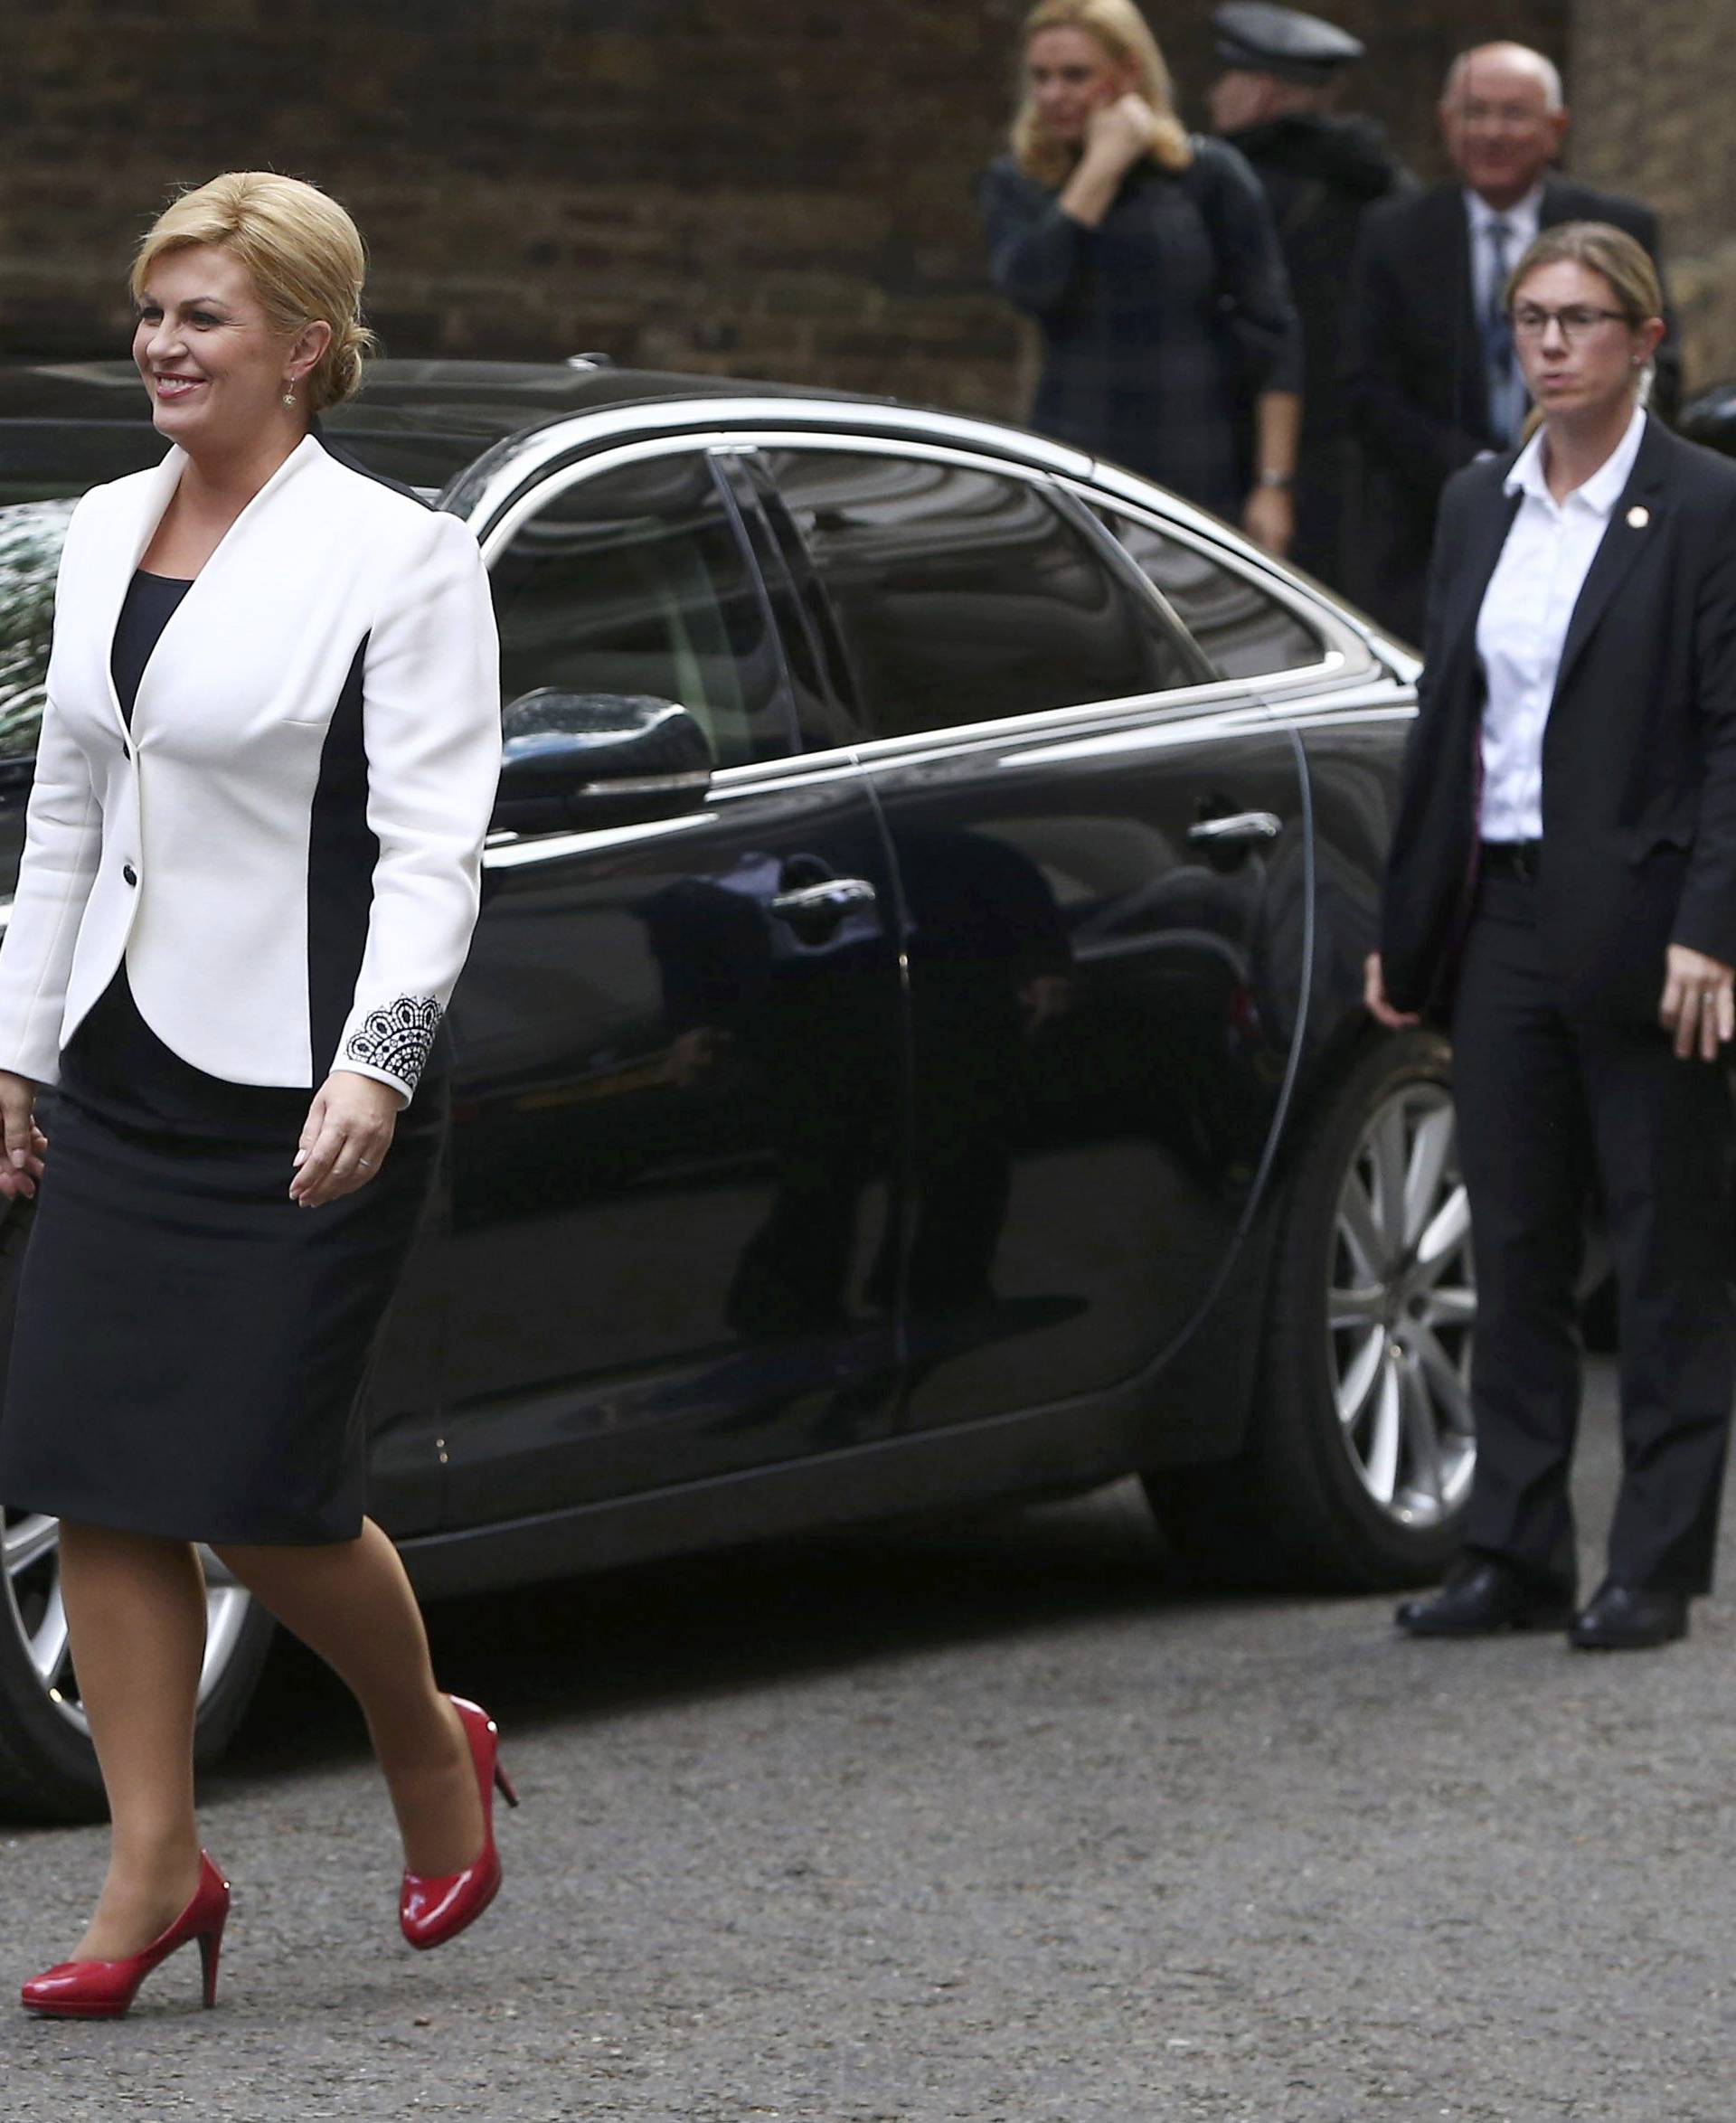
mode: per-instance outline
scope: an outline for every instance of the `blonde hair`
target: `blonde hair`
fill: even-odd
[[[270,172],[226,173],[179,195],[155,222],[139,245],[130,277],[131,292],[138,298],[156,263],[171,252],[205,244],[228,250],[241,262],[273,326],[289,337],[313,321],[330,325],[332,341],[304,381],[308,410],[316,414],[350,397],[362,382],[364,363],[376,343],[359,317],[366,260],[361,235],[346,210],[315,185]]]
[[[1508,278],[1504,299],[1510,310],[1524,280],[1535,270],[1557,263],[1575,263],[1604,278],[1631,327],[1663,315],[1664,300],[1660,278],[1652,258],[1634,237],[1610,224],[1592,222],[1571,222],[1543,228],[1524,251]],[[1649,401],[1656,373],[1656,360],[1649,360],[1636,374],[1636,398],[1642,406]],[[1542,410],[1534,406],[1524,424],[1523,438],[1528,440],[1542,422]]]
[[[1154,112],[1149,151],[1161,166],[1174,173],[1187,169],[1194,158],[1193,146],[1177,115],[1171,75],[1156,39],[1133,0],[1039,0],[1024,20],[1020,50],[1024,54],[1038,33],[1055,29],[1076,29],[1094,38],[1116,65],[1132,71],[1140,94]],[[1024,93],[1012,127],[1011,142],[1015,159],[1026,174],[1053,189],[1063,184],[1079,160],[1080,150],[1054,139],[1043,127],[1027,87]]]
[[[1663,316],[1664,299],[1657,269],[1644,246],[1626,231],[1605,222],[1580,221],[1554,224],[1541,231],[1521,257],[1509,278],[1505,297],[1510,307],[1524,280],[1535,270],[1557,263],[1574,263],[1604,278],[1631,326]]]

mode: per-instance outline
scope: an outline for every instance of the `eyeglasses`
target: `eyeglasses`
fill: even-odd
[[[1604,321],[1622,321],[1631,326],[1638,321],[1629,312],[1588,306],[1571,306],[1555,311],[1527,304],[1515,307],[1511,313],[1512,327],[1516,337],[1529,341],[1543,339],[1552,323],[1558,325],[1569,346],[1586,337]]]

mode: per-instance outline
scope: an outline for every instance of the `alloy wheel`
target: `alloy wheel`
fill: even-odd
[[[1457,1161],[1455,1116],[1449,1093],[1439,1084],[1415,1081],[1390,1091],[1367,1121],[1340,1190],[1335,1217],[1326,1311],[1327,1355],[1342,1441],[1354,1474],[1373,1503],[1397,1524],[1418,1529],[1437,1525],[1462,1506],[1468,1496],[1476,1453],[1468,1382],[1476,1291],[1468,1204]]]
[[[0,1515],[0,1581],[5,1596],[0,1605],[0,1625],[15,1630],[50,1705],[79,1733],[88,1736],[89,1729],[71,1656],[61,1590],[59,1521],[50,1515],[8,1511]],[[222,1678],[239,1646],[250,1605],[250,1596],[209,1550],[201,1550],[208,1593],[207,1636],[198,1697],[202,1704]]]

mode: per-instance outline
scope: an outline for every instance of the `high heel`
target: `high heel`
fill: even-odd
[[[221,1944],[231,1904],[231,1886],[207,1853],[202,1852],[199,1883],[184,1911],[157,1939],[137,1955],[116,1960],[87,1960],[61,1963],[24,1985],[21,2000],[25,2008],[43,2017],[116,2018],[126,2015],[144,1978],[180,1947],[196,1939],[202,1952],[204,2007],[214,2006]]]
[[[403,1936],[414,1948],[429,1949],[447,1942],[479,1917],[497,1893],[503,1875],[493,1828],[493,1799],[496,1788],[511,1807],[519,1804],[515,1790],[498,1758],[498,1731],[493,1720],[476,1704],[449,1696],[464,1727],[478,1783],[485,1820],[485,1845],[479,1857],[461,1873],[441,1877],[404,1872],[399,1912]]]

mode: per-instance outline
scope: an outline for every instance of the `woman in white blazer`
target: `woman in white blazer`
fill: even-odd
[[[340,460],[309,423],[356,387],[369,338],[358,321],[364,254],[349,216],[313,186],[258,173],[221,177],[175,203],[146,237],[135,266],[136,356],[170,452],[158,468],[91,491],[77,508],[65,545],[26,853],[0,966],[0,1195],[37,1199],[0,1428],[0,1497],[58,1517],[71,1644],[112,1811],[112,1860],[93,1920],[71,1958],[24,1986],[28,2008],[67,2016],[117,2016],[163,1958],[196,1939],[211,2003],[229,1888],[198,1841],[190,1764],[206,1602],[194,1543],[208,1543],[274,1614],[334,1665],[360,1698],[404,1834],[401,1925],[412,1945],[436,1946],[479,1914],[499,1882],[491,1818],[496,1732],[485,1713],[438,1691],[420,1613],[395,1549],[364,1514],[363,1445],[354,1413],[371,1346],[427,1202],[442,1131],[440,1018],[467,955],[500,753],[497,652],[486,572],[466,527]],[[56,1088],[52,1144],[34,1125],[42,1086]]]

